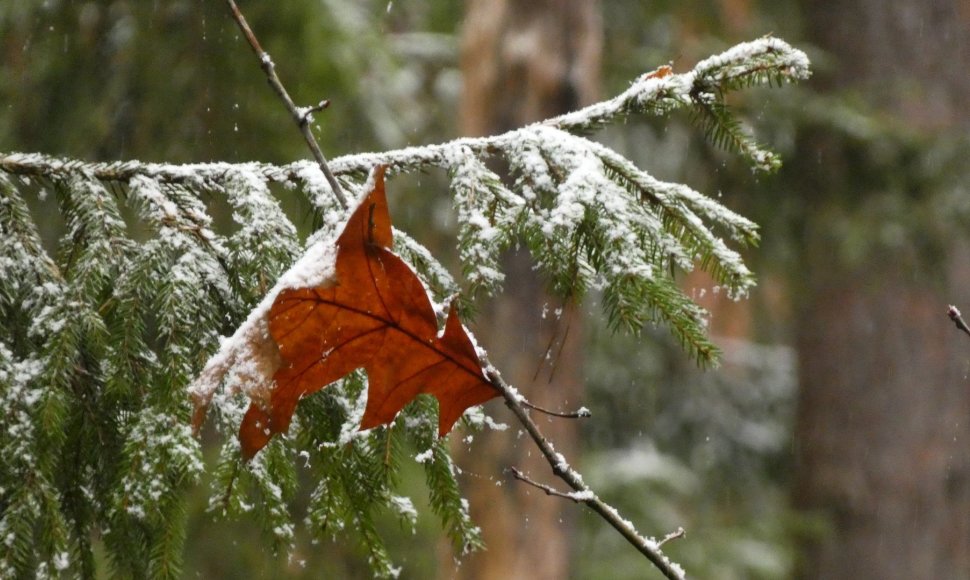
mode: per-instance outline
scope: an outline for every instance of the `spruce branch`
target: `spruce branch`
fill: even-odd
[[[135,162],[93,163],[34,154],[0,153],[0,310],[12,323],[0,331],[0,399],[10,411],[2,430],[19,434],[0,443],[3,482],[25,480],[20,493],[8,498],[0,527],[13,533],[14,548],[0,555],[0,577],[28,574],[38,562],[49,567],[67,566],[66,546],[72,544],[71,571],[82,570],[91,556],[84,528],[103,526],[107,555],[120,576],[176,573],[184,525],[184,503],[175,496],[199,473],[197,440],[172,425],[188,413],[181,392],[228,323],[237,323],[299,252],[295,231],[267,187],[270,182],[296,185],[315,207],[317,222],[335,228],[346,205],[340,187],[353,187],[374,165],[386,164],[398,173],[439,166],[451,174],[460,229],[459,249],[467,281],[490,292],[500,287],[501,273],[489,272],[503,248],[524,239],[536,251],[547,274],[566,292],[578,294],[590,287],[605,287],[610,317],[635,329],[650,320],[667,320],[684,345],[702,360],[713,357],[700,310],[676,287],[673,271],[698,263],[737,296],[754,283],[738,254],[714,233],[717,228],[740,246],[757,242],[757,226],[683,185],[659,182],[621,155],[581,136],[631,114],[664,114],[676,108],[696,109],[699,103],[722,104],[726,92],[758,84],[774,85],[807,77],[807,58],[778,39],[763,39],[731,49],[680,75],[667,69],[638,78],[622,94],[582,110],[498,135],[386,152],[341,156],[327,163],[310,132],[311,115],[324,109],[328,102],[297,108],[233,0],[226,0],[265,74],[298,126],[317,162],[170,165]],[[309,449],[322,487],[312,507],[319,534],[361,524],[361,538],[380,570],[392,570],[384,548],[369,519],[376,506],[391,506],[397,439],[388,431],[357,434],[353,398],[335,385],[301,403],[302,420],[292,441],[277,442],[251,470],[241,470],[234,442],[226,443],[218,474],[224,508],[240,514],[244,492],[256,497],[254,515],[280,550],[294,541],[288,502],[297,484],[290,448]],[[531,421],[529,409],[543,412],[497,381],[498,389],[559,477],[574,491],[551,490],[587,504],[670,577],[680,577],[680,568],[664,559],[659,547],[678,533],[657,541],[647,539],[592,493]],[[462,501],[448,449],[429,426],[418,447],[433,452],[425,467],[432,507],[457,545],[467,550],[482,543]],[[72,234],[61,239],[58,260],[47,256],[19,190],[55,190]],[[423,246],[401,232],[395,232],[396,250],[413,265],[438,299],[457,293],[458,285]],[[232,235],[215,234],[201,194],[222,193],[233,208],[239,227]],[[231,389],[218,395],[219,429],[233,432],[241,417],[245,396]],[[412,438],[436,421],[434,406],[419,401],[396,427]],[[506,185],[485,165],[489,156],[508,160],[516,183]],[[67,455],[87,475],[65,487],[56,479]],[[238,388],[245,375],[229,366],[261,357],[226,359],[218,370]],[[756,161],[759,150],[743,132],[732,141],[743,156]],[[150,466],[152,478],[136,479],[136,466]],[[134,239],[143,226],[156,235],[146,241]],[[76,502],[83,485],[95,499]],[[322,228],[310,241],[326,241],[329,228]],[[37,546],[33,541],[38,533],[56,539]],[[162,503],[152,505],[157,485],[163,487]],[[143,434],[169,443],[149,447]],[[107,514],[86,514],[100,501]],[[135,224],[124,225],[128,210],[135,210]],[[94,414],[112,418],[91,425]],[[719,116],[711,131],[724,130]]]
[[[753,169],[770,173],[781,167],[781,161],[776,154],[763,148],[742,128],[740,123],[730,112],[724,101],[727,92],[760,84],[773,86],[809,77],[808,58],[800,51],[792,51],[788,45],[778,39],[769,36],[752,42],[740,44],[719,55],[711,57],[697,64],[693,71],[695,75],[689,94],[693,117],[716,145],[737,151],[752,164]]]
[[[705,314],[676,286],[675,270],[690,271],[699,263],[732,298],[744,296],[755,281],[738,254],[714,232],[719,228],[741,247],[758,242],[757,226],[709,198],[685,186],[657,180],[618,153],[578,135],[634,112],[656,114],[678,107],[719,111],[708,132],[716,142],[718,130],[755,166],[771,166],[774,158],[738,129],[728,109],[709,106],[731,90],[763,82],[775,84],[808,77],[806,56],[778,39],[765,38],[733,48],[698,64],[693,71],[676,75],[667,68],[640,77],[622,94],[584,109],[495,136],[460,139],[435,145],[338,157],[329,164],[335,174],[352,183],[380,163],[400,173],[435,166],[450,171],[459,224],[458,249],[466,284],[465,297],[499,292],[504,276],[497,265],[501,250],[525,240],[554,289],[564,296],[578,298],[591,287],[605,287],[610,324],[638,331],[647,323],[664,321],[701,364],[716,364],[718,350],[706,339]],[[34,155],[0,154],[0,171],[51,178],[64,173],[85,172],[101,180],[125,180],[141,174],[161,184],[228,191],[234,174],[245,173],[270,181],[293,183],[312,195],[319,223],[340,220],[324,196],[330,194],[307,174],[313,166],[305,161],[283,166],[210,164],[179,166],[131,163],[89,164]],[[516,182],[509,188],[483,163],[489,157],[503,157],[510,165]],[[422,262],[437,276],[441,270],[433,259]]]
[[[328,165],[334,175],[364,175],[374,166],[383,165],[396,172],[408,172],[430,167],[449,167],[451,160],[450,152],[463,147],[479,157],[500,152],[541,125],[576,134],[584,134],[598,127],[618,121],[632,113],[664,114],[675,108],[692,106],[692,95],[721,93],[758,84],[778,84],[806,79],[810,74],[807,57],[780,39],[770,37],[742,44],[699,63],[692,71],[661,76],[643,75],[621,94],[570,113],[553,117],[539,123],[497,135],[474,138],[462,138],[440,144],[378,152],[346,155],[331,159]],[[36,154],[0,153],[0,171],[11,174],[50,178],[59,174],[85,172],[100,180],[126,182],[136,175],[145,175],[163,183],[220,182],[231,164],[221,163],[180,165],[145,163],[135,161],[96,163],[50,157]],[[245,169],[263,175],[268,181],[301,183],[300,171],[307,163],[302,161],[284,165],[257,163],[240,164]],[[289,100],[287,107],[296,122],[302,124],[305,114]],[[272,62],[261,49],[254,48],[263,67],[270,67]]]

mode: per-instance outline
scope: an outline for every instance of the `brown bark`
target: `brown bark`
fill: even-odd
[[[833,224],[857,218],[876,196],[904,195],[886,185],[860,183],[858,167],[849,167],[838,154],[837,137],[828,135],[814,141],[815,151],[801,151],[801,156],[819,160],[814,170],[831,174],[815,179],[813,210],[806,218],[801,303],[797,340],[800,370],[800,395],[796,431],[796,505],[828,516],[829,531],[805,545],[802,578],[853,579],[970,578],[970,386],[966,374],[970,346],[945,317],[947,302],[967,304],[970,296],[966,243],[953,241],[935,263],[913,246],[923,232],[909,230],[909,243],[900,248],[868,239],[869,249],[851,261],[843,259],[848,242],[833,233]],[[831,88],[856,90],[913,130],[970,126],[970,83],[965,72],[970,64],[970,27],[958,1],[887,1],[825,0],[804,3],[815,41],[837,58],[838,72],[821,82]],[[904,199],[913,214],[921,204],[932,203],[932,191],[921,191],[921,197]]]
[[[587,0],[469,0],[463,32],[462,63],[464,85],[461,106],[461,124],[465,135],[474,136],[503,131],[574,109],[579,105],[594,101],[599,92],[602,33],[598,2]]]
[[[463,33],[462,62],[464,84],[461,119],[464,134],[477,135],[500,132],[577,108],[597,98],[602,37],[598,2],[589,0],[469,0]],[[572,521],[578,507],[515,481],[501,472],[514,465],[537,480],[559,486],[548,466],[527,438],[517,438],[514,420],[509,416],[510,431],[481,433],[468,452],[456,458],[465,473],[464,488],[474,520],[481,526],[488,550],[468,557],[456,568],[449,557],[442,567],[443,577],[505,580],[509,578],[552,579],[568,578]],[[548,295],[526,252],[517,252],[505,258],[506,290],[478,318],[476,333],[505,378],[536,404],[555,409],[579,407],[582,390],[582,322],[576,307],[566,307],[560,321],[552,315],[560,301]],[[578,425],[575,420],[534,417],[562,454],[576,458]],[[552,364],[543,364],[550,343]]]
[[[970,3],[963,0],[821,0],[803,2],[810,35],[824,49],[831,52],[837,59],[836,72],[828,78],[832,86],[852,88],[865,95],[866,100],[900,116],[902,121],[916,128],[935,129],[950,127],[954,123],[967,127],[970,123],[965,101],[970,92],[970,75],[966,74],[970,44]]]

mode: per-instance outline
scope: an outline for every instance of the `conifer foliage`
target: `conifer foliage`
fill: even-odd
[[[420,450],[432,507],[459,549],[474,549],[482,543],[463,503],[445,441],[437,436],[437,407],[432,399],[418,397],[387,426],[357,431],[367,400],[366,378],[360,370],[301,400],[287,438],[276,437],[248,463],[244,461],[236,438],[253,386],[267,377],[266,329],[257,319],[276,282],[298,259],[324,258],[348,218],[314,164],[205,164],[176,166],[135,162],[89,163],[30,154],[0,155],[0,578],[96,575],[92,539],[101,539],[113,571],[124,577],[178,577],[186,528],[185,492],[207,468],[216,475],[210,508],[215,516],[242,515],[259,522],[275,551],[289,550],[296,527],[290,508],[301,468],[314,483],[305,524],[315,535],[357,538],[378,576],[396,571],[373,522],[378,510],[397,514],[405,526],[415,525],[410,501],[395,494],[395,479],[407,445]],[[575,298],[600,289],[610,323],[635,331],[650,322],[663,322],[700,363],[714,362],[718,353],[705,334],[705,313],[677,285],[675,275],[699,265],[733,296],[743,296],[755,281],[736,250],[758,240],[756,225],[685,185],[659,181],[616,152],[586,137],[595,129],[634,114],[663,115],[686,108],[715,142],[738,151],[757,170],[775,170],[779,162],[740,128],[723,101],[729,91],[757,84],[779,84],[808,77],[808,59],[777,38],[762,38],[703,61],[688,73],[643,75],[616,98],[501,135],[334,159],[330,166],[344,187],[361,199],[368,171],[383,164],[392,175],[435,167],[448,171],[458,223],[459,283],[416,240],[395,229],[393,250],[414,268],[439,308],[458,293],[466,303],[502,288],[499,254],[510,246],[525,244],[555,291]],[[208,424],[227,435],[217,465],[206,467],[191,427],[193,401],[209,404]],[[309,206],[320,229],[301,241],[271,185]],[[61,235],[56,241],[42,239],[40,223],[50,226],[38,200],[55,199]],[[218,228],[208,209],[212,203],[229,204],[235,226]],[[512,178],[502,180],[488,165],[489,158],[506,161]],[[490,423],[475,408],[464,415],[466,429]]]

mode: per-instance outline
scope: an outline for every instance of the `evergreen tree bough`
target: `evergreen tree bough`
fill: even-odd
[[[232,334],[301,251],[295,230],[270,188],[281,183],[313,209],[319,229],[306,244],[332,238],[345,214],[311,162],[278,166],[258,163],[173,165],[134,162],[91,163],[36,154],[0,154],[0,437],[0,577],[94,575],[91,535],[103,537],[112,568],[123,576],[179,577],[185,531],[184,494],[204,470],[198,440],[189,433],[190,403],[184,391],[219,345],[219,337]],[[659,181],[616,152],[586,137],[595,129],[634,114],[665,115],[676,108],[690,109],[713,141],[737,151],[758,170],[775,170],[778,161],[739,129],[723,98],[731,91],[758,84],[780,84],[809,76],[806,56],[778,39],[767,38],[737,46],[683,74],[643,75],[617,98],[497,136],[462,139],[438,145],[334,158],[329,167],[353,197],[358,197],[366,172],[380,163],[396,174],[438,167],[450,173],[459,225],[458,244],[466,295],[496,293],[504,282],[497,256],[506,247],[527,244],[553,288],[571,297],[602,288],[607,315],[614,324],[635,330],[649,322],[664,322],[700,363],[716,362],[716,349],[705,333],[705,312],[677,287],[676,273],[700,265],[734,296],[742,296],[755,282],[734,248],[758,241],[756,225],[687,186]],[[436,410],[421,400],[406,408],[392,427],[356,434],[364,377],[355,375],[304,400],[288,439],[275,441],[254,463],[241,465],[236,438],[228,436],[217,467],[212,506],[217,515],[252,513],[278,550],[290,549],[294,525],[287,503],[297,491],[294,457],[299,450],[311,451],[308,467],[317,484],[306,519],[320,536],[355,529],[377,573],[388,576],[395,570],[372,521],[377,512],[406,513],[393,490],[400,459],[393,438],[405,438],[432,452],[425,466],[432,506],[458,547],[477,548],[481,540],[461,499],[446,446],[433,438]],[[240,389],[246,369],[234,368],[214,384],[196,384],[196,395],[211,398],[215,427],[234,435],[247,400]],[[441,303],[460,287],[416,240],[396,231],[397,247]],[[26,198],[55,198],[65,231],[50,255]],[[236,227],[222,233],[205,208],[214,196],[232,206]],[[509,184],[487,168],[488,159],[502,159],[512,170]]]

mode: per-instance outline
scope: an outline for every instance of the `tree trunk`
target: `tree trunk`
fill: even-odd
[[[479,135],[501,132],[574,109],[597,98],[602,37],[598,2],[587,0],[469,0],[463,33],[462,62],[464,84],[461,119],[464,134]],[[528,438],[517,436],[514,422],[508,432],[483,432],[467,452],[460,453],[457,461],[465,473],[464,483],[473,518],[481,527],[488,550],[467,558],[456,570],[449,557],[443,568],[443,577],[505,580],[509,578],[558,579],[569,577],[571,523],[577,507],[513,480],[502,472],[514,465],[538,479],[554,483],[550,469]],[[508,254],[503,265],[507,274],[505,290],[479,317],[475,332],[504,376],[534,403],[556,409],[579,405],[582,392],[582,316],[575,307],[567,306],[558,320],[553,313],[560,301],[548,295],[526,251]],[[538,415],[539,425],[565,456],[576,458],[578,425],[569,419],[548,420]]]
[[[834,232],[836,223],[854,226],[895,202],[910,217],[932,204],[932,186],[912,176],[920,191],[915,195],[881,177],[895,168],[873,165],[868,172],[850,160],[849,147],[828,133],[817,137],[799,156],[811,159],[811,210],[805,217],[798,338],[800,393],[796,432],[796,505],[827,516],[830,528],[805,546],[801,576],[806,578],[855,579],[970,578],[970,384],[966,378],[970,344],[946,319],[947,303],[970,304],[967,246],[952,239],[936,257],[918,248],[936,221],[908,227],[903,245],[866,239],[863,249]],[[970,33],[966,4],[950,0],[909,1],[825,0],[802,3],[811,19],[813,40],[836,57],[839,72],[817,83],[835,89],[853,89],[914,131],[970,127],[970,81],[968,76]],[[876,234],[890,233],[879,216]]]

